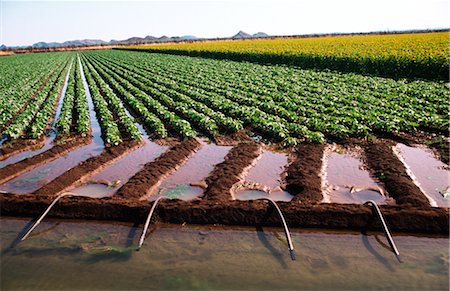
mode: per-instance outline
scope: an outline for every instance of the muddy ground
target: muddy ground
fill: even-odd
[[[222,163],[218,164],[206,179],[207,188],[202,198],[186,202],[180,200],[162,201],[156,213],[161,222],[176,223],[241,225],[252,225],[259,224],[276,226],[280,225],[279,218],[273,213],[273,208],[263,201],[233,201],[231,193],[234,185],[242,180],[244,174],[261,153],[262,145],[251,141],[240,143],[231,149]],[[285,189],[295,196],[292,202],[278,202],[290,226],[301,227],[360,229],[380,229],[380,223],[374,218],[370,206],[351,204],[319,203],[322,199],[322,186],[320,174],[325,146],[314,144],[302,144],[294,148],[284,180]],[[114,196],[107,198],[64,197],[51,212],[51,216],[65,218],[98,219],[142,222],[151,205],[146,196],[166,177],[175,171],[199,149],[201,145],[196,139],[189,139],[179,143],[175,143],[170,150],[148,164],[119,189]],[[448,209],[430,207],[428,201],[406,173],[404,166],[392,151],[393,140],[378,139],[371,142],[363,140],[353,140],[349,144],[361,146],[365,151],[364,159],[370,172],[381,181],[388,192],[396,201],[398,205],[380,206],[390,227],[395,231],[449,234]],[[69,188],[83,183],[86,179],[140,145],[134,142],[124,142],[118,146],[106,148],[100,156],[91,158],[65,173],[32,194],[18,195],[6,193],[0,195],[0,208],[2,215],[23,216],[35,216],[41,213],[56,195],[65,191]]]
[[[156,187],[160,181],[175,171],[185,162],[200,148],[201,144],[195,139],[188,139],[171,148],[170,150],[163,154],[155,160],[146,164],[143,169],[130,178],[128,182],[123,185],[117,192],[114,197],[118,199],[139,199],[151,193]]]
[[[305,202],[316,203],[320,202],[323,198],[321,186],[321,180],[320,173],[322,166],[322,162],[325,146],[321,144],[304,144],[296,147],[295,152],[294,150],[292,161],[287,170],[287,175],[285,179],[285,190],[294,195],[293,202]]]
[[[219,202],[232,200],[231,191],[232,187],[243,179],[244,170],[252,165],[252,164],[261,153],[261,147],[258,143],[250,142],[248,143],[242,143],[232,148],[229,153],[225,156],[225,160],[221,163],[215,166],[213,170],[206,179],[207,187],[205,193],[205,197],[210,200],[221,201]]]
[[[198,200],[188,202],[177,200],[162,200],[155,211],[155,219],[160,222],[181,224],[185,223],[194,224],[253,225],[281,226],[280,218],[276,216],[274,208],[264,201],[224,201],[218,204],[216,201]],[[366,230],[381,230],[379,221],[373,216],[371,207],[363,205],[319,204],[303,204],[283,202],[278,202],[290,227],[303,227]],[[143,223],[152,205],[146,201],[105,198],[97,199],[82,197],[63,197],[49,213],[49,217],[126,221],[130,222]],[[430,233],[449,234],[448,210],[440,208],[425,208],[390,206],[382,206],[381,208],[391,230],[402,232]],[[1,213],[5,216],[38,216],[51,202],[53,197],[47,196],[3,194],[0,198]]]
[[[41,148],[44,145],[45,141],[45,136],[40,137],[42,138],[36,139],[19,139],[5,143],[1,149],[0,147],[0,161],[4,160],[12,156],[28,150]]]
[[[392,150],[393,143],[385,141],[380,141],[373,143],[367,143],[364,145],[365,161],[372,175],[383,183],[390,196],[393,197],[398,205],[409,205],[421,207],[426,207],[430,205],[428,200],[418,187],[415,185],[407,173],[405,168],[401,161],[396,157]]]
[[[37,155],[30,157],[16,163],[12,164],[0,169],[0,185],[24,173],[41,165],[48,163],[73,150],[79,147],[90,143],[91,139],[90,137],[77,137],[62,143],[60,143],[54,146],[50,149]]]
[[[81,184],[87,180],[87,179],[100,171],[108,165],[119,159],[131,151],[141,146],[143,142],[129,141],[125,141],[118,145],[119,146],[106,147],[99,156],[92,157],[82,162],[77,166],[69,170],[50,182],[34,192],[33,195],[41,195],[54,196],[60,194],[70,188]]]

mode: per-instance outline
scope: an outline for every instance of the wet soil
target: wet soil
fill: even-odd
[[[292,161],[287,170],[287,175],[285,179],[285,190],[294,195],[293,202],[296,203],[300,202],[303,203],[317,203],[322,201],[323,197],[322,193],[320,172],[322,167],[322,162],[325,146],[321,144],[300,144],[295,150],[293,154]]]
[[[206,179],[207,188],[205,191],[205,198],[210,200],[219,201],[228,201],[232,199],[232,187],[243,179],[245,172],[260,155],[261,153],[261,147],[258,143],[250,142],[248,143],[242,143],[232,148],[225,158],[224,162],[218,164]]]
[[[47,195],[54,196],[66,191],[71,187],[82,184],[87,179],[102,169],[133,150],[141,146],[142,142],[130,141],[125,141],[118,145],[105,148],[100,155],[90,158],[82,162],[77,166],[70,169],[33,193],[35,195]]]
[[[450,207],[450,193],[445,193],[450,191],[450,172],[448,166],[436,158],[431,150],[423,146],[418,146],[412,147],[399,143],[393,149],[399,158],[404,164],[407,172],[413,181],[422,191],[429,200],[432,206],[445,207]]]
[[[7,166],[0,169],[0,185],[30,170],[46,163],[50,162],[80,146],[90,143],[91,139],[87,137],[77,137],[67,141],[63,144],[59,144],[54,146],[50,149],[44,152],[34,156],[25,159],[16,163]]]
[[[168,148],[166,147],[160,146],[150,141],[146,135],[143,135],[144,145],[141,147],[131,152],[119,160],[116,161],[109,165],[93,176],[84,184],[74,189],[69,189],[70,192],[79,193],[84,195],[100,197],[114,195],[122,184],[127,183],[130,178],[143,168],[145,164],[152,161]]]
[[[19,139],[11,141],[5,144],[3,144],[3,146],[0,150],[0,161],[6,160],[8,158],[25,151],[41,148],[45,143],[45,136],[40,137],[42,138],[34,139]]]
[[[115,199],[126,199],[137,200],[151,194],[163,179],[175,171],[195,153],[201,146],[200,142],[195,139],[188,139],[176,145],[153,161],[146,164],[143,169],[130,178],[128,182],[121,187],[114,196]]]
[[[155,219],[163,222],[172,223],[240,225],[251,225],[280,226],[280,221],[272,206],[264,201],[234,201],[230,200],[219,203],[215,200],[195,200],[188,202],[177,200],[162,200],[158,205],[155,214]],[[283,202],[278,203],[290,227],[306,227],[336,229],[371,230],[381,230],[381,225],[372,213],[372,208],[366,205],[329,203],[325,204],[304,204]],[[124,200],[111,198],[63,197],[49,213],[49,217],[66,218],[74,218],[139,222],[144,221],[151,206],[147,201],[131,200]],[[449,234],[448,209],[425,207],[381,206],[381,210],[389,226],[392,231],[408,232]],[[37,216],[50,204],[53,197],[49,196],[39,196],[31,194],[20,195],[8,194],[0,194],[0,209],[3,216]]]
[[[403,164],[393,152],[392,147],[394,143],[386,141],[378,141],[373,143],[368,143],[364,145],[364,149],[365,155],[364,159],[369,168],[369,170],[373,176],[383,182],[387,191],[395,200],[398,205],[406,206],[429,207],[430,203],[426,197],[421,191],[413,182],[407,173]]]
[[[346,203],[353,203],[362,204],[369,200],[373,200],[378,204],[394,203],[393,199],[387,199],[388,195],[383,188],[383,185],[379,185],[370,175],[361,158],[362,154],[362,148],[353,146],[347,148],[339,145],[327,146],[324,164],[326,166],[322,175],[324,188],[323,190],[324,198],[323,202]]]
[[[183,165],[175,172],[162,181],[158,188],[149,198],[153,200],[160,196],[164,196],[172,199],[176,198],[184,200],[188,200],[196,198],[203,194],[206,183],[204,181],[214,168],[214,166],[224,161],[225,157],[232,147],[228,146],[219,146],[213,143],[209,143],[201,140],[202,147]]]

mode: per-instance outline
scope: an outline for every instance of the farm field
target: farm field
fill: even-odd
[[[222,41],[200,42],[176,44],[157,44],[125,47],[125,49],[205,57],[274,64],[284,64],[316,69],[326,69],[392,77],[397,79],[404,77],[416,77],[430,79],[448,80],[449,52],[448,42],[449,34],[448,30],[443,32],[361,35],[327,36],[312,37]]]
[[[7,73],[0,81],[3,94],[0,106],[2,141],[0,152],[0,184],[2,212],[8,215],[36,215],[58,195],[65,194],[51,216],[122,220],[131,221],[142,218],[152,201],[162,196],[160,220],[173,223],[251,225],[268,209],[266,202],[254,199],[269,198],[277,201],[291,225],[359,229],[371,218],[371,208],[363,203],[371,199],[378,203],[396,231],[447,233],[450,198],[448,178],[448,82],[425,79],[396,79],[338,71],[302,69],[294,66],[272,65],[125,50],[103,50],[5,56],[0,61]],[[277,218],[271,217],[266,224],[277,224]],[[413,216],[416,223],[408,223]],[[23,207],[30,202],[33,207]],[[344,215],[347,219],[335,219]]]

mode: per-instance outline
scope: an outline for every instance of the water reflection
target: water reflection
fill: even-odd
[[[140,251],[135,251],[142,225],[75,222],[60,221],[59,225],[52,221],[45,221],[36,230],[41,233],[15,246],[6,253],[4,247],[8,248],[28,222],[27,220],[7,219],[3,218],[0,225],[2,248],[2,259],[0,263],[2,271],[1,289],[12,289],[134,289],[196,289],[200,288],[215,289],[332,289],[444,289],[448,290],[448,238],[431,237],[395,236],[396,242],[402,253],[404,263],[398,263],[391,251],[376,240],[386,241],[380,233],[332,232],[297,230],[293,229],[292,237],[297,248],[298,261],[290,261],[281,228],[267,228],[255,230],[251,228],[231,228],[215,226],[185,227],[170,225],[159,225],[147,239],[146,243]]]

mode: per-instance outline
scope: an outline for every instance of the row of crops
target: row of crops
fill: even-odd
[[[444,134],[449,126],[446,101],[449,85],[438,82],[414,81],[410,82],[351,74],[320,72],[277,66],[264,66],[255,64],[123,51],[99,51],[84,53],[85,58],[126,106],[141,117],[142,121],[158,135],[192,136],[199,133],[212,137],[222,134],[232,133],[245,128],[270,140],[292,144],[305,140],[322,142],[326,137],[342,139],[354,136],[364,137],[379,133],[408,132],[422,130]]]
[[[66,75],[69,69],[71,61],[71,57],[67,54],[46,54],[41,56],[34,57],[25,56],[26,61],[19,57],[15,58],[11,57],[12,62],[6,61],[6,68],[12,70],[10,75],[1,80],[1,85],[5,90],[0,103],[0,114],[2,133],[12,138],[17,138],[24,135],[30,138],[38,138],[43,134],[49,120],[54,113],[56,102],[60,95]],[[19,64],[21,61],[25,63],[30,62],[29,66]],[[18,66],[14,71],[14,64],[18,62]],[[25,77],[25,82],[21,79],[17,76]]]
[[[28,102],[16,104],[18,109],[9,123],[3,123],[2,133],[13,139],[20,137],[36,138],[42,135],[49,119],[54,111],[64,80],[68,74],[67,92],[64,97],[61,113],[57,121],[58,134],[88,134],[90,121],[86,93],[83,86],[83,74],[86,79],[105,142],[109,144],[117,144],[124,140],[142,138],[135,122],[142,123],[153,138],[178,137],[187,137],[203,135],[213,139],[219,136],[244,131],[252,135],[259,135],[270,141],[293,145],[303,141],[314,142],[324,142],[328,138],[342,140],[351,137],[368,137],[372,135],[399,132],[412,132],[420,130],[444,135],[449,127],[449,122],[447,101],[449,85],[441,82],[396,80],[355,74],[306,70],[291,67],[260,65],[248,63],[126,51],[111,50],[77,53],[48,54],[37,54],[37,59],[47,59],[51,65],[39,75],[27,75],[30,83],[46,80],[36,94],[30,89],[20,96]],[[0,62],[6,65],[29,61],[29,55],[1,58]],[[9,109],[6,102],[15,103],[9,97],[2,99],[1,116],[5,121]],[[8,78],[1,79],[0,86],[9,92],[17,85]]]
[[[444,80],[448,80],[448,69],[450,62],[448,41],[449,37],[449,31],[444,32],[397,34],[375,35],[355,35],[349,36],[277,39],[204,42],[200,42],[180,44],[172,44],[133,46],[125,49],[193,56],[216,58],[274,64],[280,63],[308,68],[329,69],[342,71],[393,77],[408,77]]]

